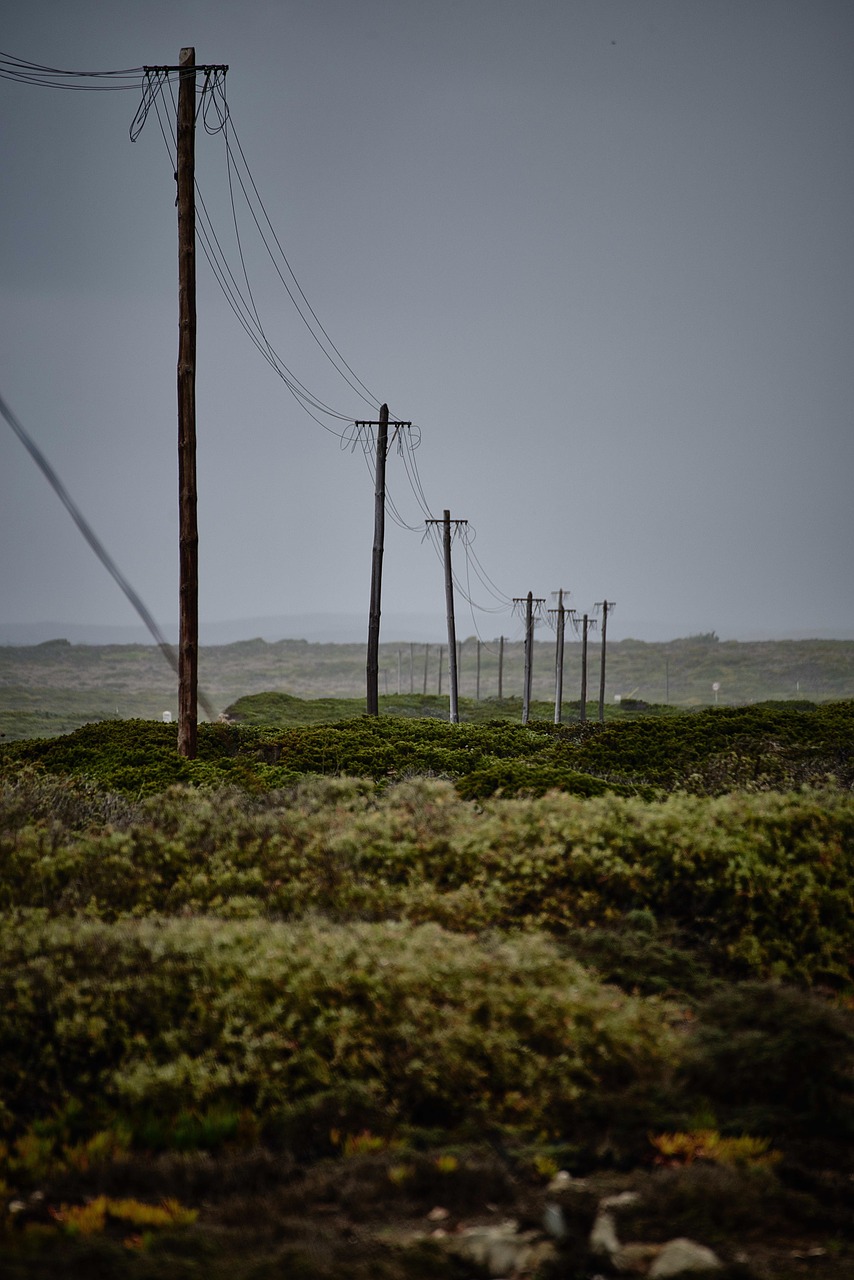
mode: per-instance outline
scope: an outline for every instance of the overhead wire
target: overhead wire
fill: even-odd
[[[150,610],[122,572],[73,499],[57,473],[42,451],[14,414],[4,399],[0,395],[0,413],[37,465],[63,504],[89,546],[125,595],[141,619],[175,673],[179,675],[179,663],[174,648],[169,643]],[[217,712],[209,698],[199,689],[197,698],[210,720],[217,719]]]
[[[124,91],[138,88],[139,78],[145,69],[141,67],[102,71],[86,71],[63,69],[30,62],[0,50],[0,78],[47,87],[75,91]],[[119,84],[113,81],[127,81]]]
[[[326,431],[340,438],[340,433],[321,420],[312,410],[349,422],[350,416],[338,412],[314,396],[279,357],[257,320],[253,325],[252,305],[244,297],[217,235],[202,192],[195,182],[198,205],[197,229],[203,252],[210,266],[215,279],[237,320],[264,359],[268,362],[306,413]],[[173,166],[176,158],[176,140],[172,127],[164,123],[157,94],[154,94],[153,103],[161,133]],[[176,106],[174,95],[170,86],[173,106]]]
[[[294,307],[316,344],[350,388],[375,409],[379,401],[348,363],[321,322],[293,270],[261,196],[232,117],[225,89],[225,67],[206,68],[196,113],[207,133],[223,135],[228,189],[234,235],[244,284],[242,288],[230,266],[197,181],[200,216],[197,222],[202,249],[218,285],[237,320],[264,359],[270,364],[301,408],[326,431],[339,439],[342,447],[361,447],[369,474],[377,445],[373,433],[357,426],[354,417],[333,408],[311,392],[278,355],[265,331],[249,276],[237,212],[234,182],[235,177],[266,252]],[[129,129],[131,140],[137,140],[153,106],[170,160],[174,165],[177,145],[174,132],[164,124],[160,107],[164,89],[168,85],[173,108],[177,112],[172,79],[181,73],[179,68],[143,67],[101,72],[70,71],[27,62],[0,51],[0,77],[59,88],[138,89],[142,77],[142,97]],[[456,573],[454,584],[473,612],[497,613],[505,611],[510,601],[488,575],[473,549],[474,530],[462,537],[466,558],[465,587]],[[424,517],[435,520],[421,480],[416,456],[421,429],[396,432],[398,451],[409,487]],[[407,522],[386,486],[386,509],[392,521],[410,532],[421,527]],[[471,592],[471,571],[499,607],[477,604]],[[335,430],[316,414],[354,424],[353,430]],[[425,525],[439,559],[444,559],[435,525]],[[289,278],[283,273],[273,245]]]

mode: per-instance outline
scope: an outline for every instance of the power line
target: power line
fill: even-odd
[[[0,395],[0,412],[48,481],[90,547],[125,595],[145,625],[174,671],[178,672],[178,660],[173,647],[168,642],[150,611],[112,558],[71,496],[55,469]],[[217,712],[208,698],[200,692],[199,699],[207,715],[212,720],[217,719]]]
[[[252,173],[232,117],[225,89],[226,66],[207,66],[196,112],[209,134],[223,134],[229,202],[243,285],[232,270],[199,186],[195,183],[200,209],[198,228],[200,243],[215,280],[240,326],[304,411],[327,432],[339,438],[343,447],[361,445],[367,467],[376,445],[370,433],[360,435],[360,429],[337,431],[316,415],[354,423],[354,416],[337,410],[312,393],[283,361],[265,332],[250,279],[236,205],[235,177],[262,244],[293,306],[320,349],[352,391],[374,406],[379,402],[343,356],[318,317],[295,274],[271,220]],[[171,123],[165,124],[162,111],[167,84],[173,109],[177,110],[172,80],[182,69],[169,66],[149,66],[102,72],[71,71],[31,63],[0,52],[0,77],[59,88],[138,88],[142,79],[142,97],[129,129],[132,141],[138,139],[153,106],[171,164],[175,164],[176,141]],[[467,561],[465,587],[455,573],[453,582],[470,607],[477,632],[474,610],[495,614],[506,610],[512,602],[489,577],[472,547],[473,532],[462,537]],[[419,472],[416,455],[421,431],[397,432],[397,445],[410,489],[424,517],[434,519]],[[391,518],[406,531],[417,531],[420,525],[409,524],[386,489],[385,504]],[[498,607],[478,604],[470,591],[472,571]],[[440,559],[443,551],[431,540]]]
[[[326,431],[340,438],[341,434],[316,417],[312,409],[344,421],[351,421],[350,416],[339,412],[326,405],[311,393],[282,361],[259,324],[253,323],[252,308],[247,302],[229,265],[197,182],[196,189],[200,208],[197,228],[203,251],[218,285],[237,320],[264,359],[268,362],[306,413]],[[163,119],[158,92],[151,97],[162,136],[172,163],[175,163],[175,140]]]
[[[137,89],[140,77],[144,72],[144,67],[102,71],[82,71],[56,68],[27,61],[0,50],[0,78],[46,87],[76,91],[119,91]],[[112,83],[112,81],[126,81],[126,83]],[[82,80],[88,83],[76,83]]]

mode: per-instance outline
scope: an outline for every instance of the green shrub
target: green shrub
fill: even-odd
[[[299,918],[318,911],[335,920],[433,919],[457,930],[532,927],[578,939],[582,930],[606,929],[618,948],[622,920],[648,918],[721,973],[764,976],[844,987],[851,982],[850,958],[854,947],[854,797],[838,791],[708,797],[677,795],[656,803],[611,794],[585,799],[554,792],[537,799],[493,800],[477,806],[461,800],[451,784],[419,778],[380,791],[370,782],[331,778],[253,797],[243,789],[190,791],[178,788],[141,803],[128,826],[67,832],[47,819],[0,833],[0,909],[44,907],[53,915],[82,910],[111,920],[123,915],[213,913],[226,917]],[[678,965],[659,959],[676,978]]]
[[[325,1098],[324,1125],[337,1107],[338,1130],[385,1129],[392,1123],[579,1132],[601,1123],[619,1097],[621,1113],[636,1125],[648,1124],[651,1087],[669,1068],[675,1045],[666,1008],[604,987],[540,936],[477,939],[445,932],[437,926],[364,925],[347,927],[159,919],[113,925],[83,920],[48,921],[38,912],[7,922],[0,943],[0,1086],[8,1123],[29,1124],[73,1103],[86,1108],[94,1132],[121,1117],[139,1138],[154,1117],[178,1130],[181,1116],[224,1117],[244,1109],[261,1125]],[[356,1116],[346,1111],[354,1086],[362,1097]],[[365,1100],[370,1098],[373,1123],[366,1123]]]

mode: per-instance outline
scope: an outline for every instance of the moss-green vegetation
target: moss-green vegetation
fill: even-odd
[[[196,762],[177,756],[174,725],[145,721],[92,724],[64,737],[7,744],[0,774],[0,1267],[7,1275],[265,1275],[469,1278],[474,1272],[424,1246],[385,1246],[364,1234],[365,1223],[424,1217],[438,1203],[460,1214],[521,1213],[557,1167],[642,1190],[635,1220],[645,1239],[693,1234],[728,1258],[769,1230],[835,1247],[842,1268],[850,1260],[854,1123],[854,800],[851,793],[852,704],[727,708],[597,725],[461,724],[387,716],[294,727],[202,725]]]
[[[153,722],[115,722],[86,726],[64,737],[8,744],[3,750],[9,767],[26,761],[56,773],[86,775],[108,788],[137,794],[157,791],[176,781],[212,785],[231,781],[256,790],[271,789],[305,773],[360,775],[382,783],[425,774],[454,779],[461,794],[471,799],[522,794],[541,795],[554,788],[583,795],[638,792],[651,798],[656,789],[686,789],[705,794],[722,794],[732,789],[774,790],[832,782],[849,787],[854,779],[854,702],[803,708],[779,704],[713,709],[664,717],[647,717],[616,723],[555,726],[544,719],[525,726],[494,720],[481,724],[451,725],[442,720],[383,716],[288,728],[222,724],[200,725],[198,761],[188,762],[176,755],[177,726]]]

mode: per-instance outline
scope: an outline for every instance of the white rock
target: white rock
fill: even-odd
[[[454,1253],[472,1261],[484,1268],[489,1276],[499,1280],[504,1277],[513,1276],[535,1270],[556,1257],[555,1246],[549,1241],[543,1240],[534,1232],[519,1233],[515,1222],[507,1222],[498,1227],[478,1227],[466,1229],[457,1235],[447,1237],[443,1242],[444,1246]]]
[[[542,1219],[542,1226],[546,1233],[554,1239],[562,1239],[566,1237],[567,1231],[564,1215],[560,1205],[549,1202],[544,1207]]]
[[[611,1258],[621,1248],[617,1237],[614,1219],[610,1212],[600,1210],[593,1225],[589,1240],[590,1251],[597,1256]]]
[[[687,1238],[677,1238],[666,1243],[649,1271],[649,1280],[666,1280],[670,1277],[680,1276],[684,1273],[718,1270],[723,1265],[713,1251]]]
[[[607,1210],[628,1207],[637,1203],[640,1199],[639,1193],[631,1191],[625,1191],[615,1195],[604,1197],[599,1204],[600,1210]]]

